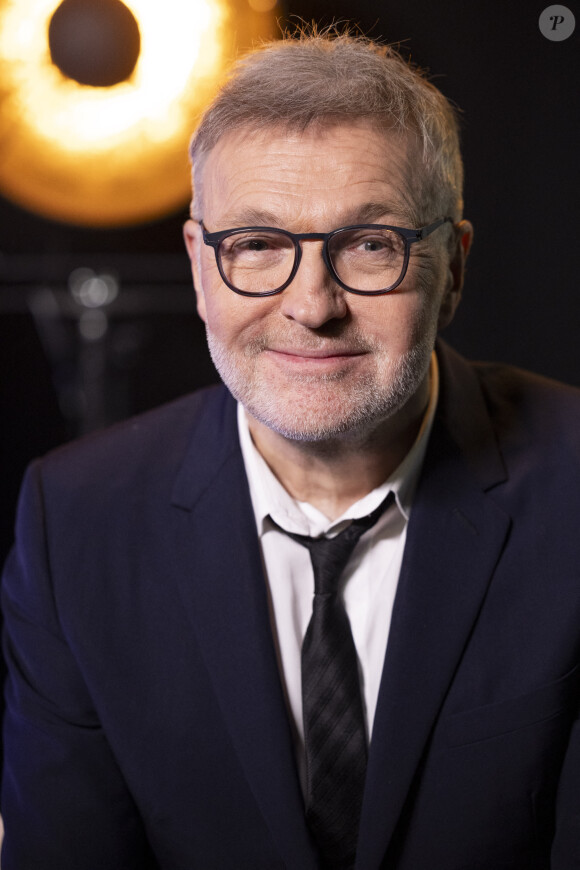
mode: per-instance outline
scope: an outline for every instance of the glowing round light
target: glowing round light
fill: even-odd
[[[274,14],[256,12],[243,0],[169,0],[123,0],[138,24],[141,42],[139,57],[130,78],[110,87],[90,87],[65,76],[51,61],[48,31],[59,0],[0,0],[0,80],[3,84],[0,105],[0,189],[4,195],[31,210],[71,223],[110,226],[149,220],[173,210],[188,200],[189,182],[186,148],[196,117],[209,100],[235,51],[251,44],[253,38],[273,35]]]

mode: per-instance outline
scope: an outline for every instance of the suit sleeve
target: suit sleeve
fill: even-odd
[[[40,464],[33,464],[24,481],[18,513],[15,547],[6,564],[2,585],[4,621],[4,652],[8,668],[4,730],[4,764],[2,784],[2,812],[5,829],[2,857],[2,870],[46,870],[49,866],[63,870],[103,870],[152,870],[156,867],[135,805],[123,779],[91,701],[90,694],[61,627],[51,580],[50,543],[45,535],[46,519],[43,503]]]
[[[563,768],[560,779],[556,812],[556,832],[552,850],[550,870],[571,870],[571,868],[580,868],[580,717],[573,725]]]

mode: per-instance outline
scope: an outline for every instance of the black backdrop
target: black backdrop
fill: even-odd
[[[547,2],[392,0],[337,0],[332,6],[325,0],[288,0],[283,15],[328,24],[337,19],[357,22],[363,31],[398,44],[418,64],[430,70],[437,85],[462,109],[466,172],[465,215],[476,225],[463,302],[453,325],[445,332],[448,340],[469,357],[507,361],[580,386],[579,314],[579,126],[580,4],[568,2],[578,21],[575,33],[563,42],[551,42],[539,32],[538,19]],[[142,227],[111,231],[80,229],[43,220],[0,199],[0,406],[2,548],[9,546],[15,493],[26,461],[58,442],[139,411],[216,379],[195,313],[180,229],[188,207],[164,220]],[[71,269],[80,266],[116,271],[122,291],[110,311],[109,331],[100,342],[79,345],[76,315],[67,304],[66,280]]]

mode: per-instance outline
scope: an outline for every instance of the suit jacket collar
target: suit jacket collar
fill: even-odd
[[[378,870],[396,830],[431,733],[484,598],[511,521],[485,493],[505,479],[506,474],[480,386],[473,368],[443,344],[437,348],[442,377],[440,402],[412,512],[374,724],[361,826],[357,870]],[[193,431],[190,449],[174,485],[173,498],[182,527],[176,561],[182,594],[246,776],[287,867],[299,870],[314,870],[316,863],[303,818],[303,805],[294,761],[291,732],[270,625],[269,606],[249,492],[237,436],[235,402],[223,387],[211,390]]]
[[[437,418],[438,426],[447,433],[456,446],[462,459],[473,473],[482,490],[486,491],[507,480],[507,471],[499,448],[486,403],[486,398],[475,368],[444,342],[440,340],[436,349],[440,367],[440,381],[441,387]]]
[[[173,496],[177,523],[175,568],[184,605],[188,612],[231,737],[248,782],[288,870],[316,870],[316,860],[304,819],[304,808],[294,756],[292,732],[280,678],[275,645],[271,630],[268,597],[250,496],[237,435],[236,404],[224,387],[209,391],[203,411],[192,434],[191,446],[174,485]]]

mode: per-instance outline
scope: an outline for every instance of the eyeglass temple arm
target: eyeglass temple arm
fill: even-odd
[[[416,231],[416,237],[410,241],[419,241],[424,239],[441,226],[447,222],[454,223],[453,217],[448,216],[438,220],[431,224],[421,229]]]

